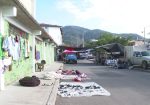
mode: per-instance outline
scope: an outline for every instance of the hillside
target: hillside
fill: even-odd
[[[84,37],[84,41],[86,42],[91,40],[92,39],[97,39],[104,33],[111,33],[103,30],[97,29],[92,30],[77,26],[64,26],[66,27],[62,27],[63,35],[64,33],[63,38],[63,42],[68,45],[77,46],[78,46],[82,45],[83,41],[83,37]],[[128,37],[132,39],[132,40],[143,39],[143,37],[139,36],[141,35],[130,33],[124,33],[122,34],[116,34],[116,35],[121,37],[128,38]]]

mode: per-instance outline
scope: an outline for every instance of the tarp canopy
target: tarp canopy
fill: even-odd
[[[107,52],[111,52],[111,53],[115,52],[119,52],[121,55],[124,54],[124,46],[118,43],[111,43],[113,44],[108,44],[100,46],[97,46],[96,49],[101,48],[107,51]]]
[[[70,50],[64,50],[63,53],[67,54],[76,53],[78,51]]]

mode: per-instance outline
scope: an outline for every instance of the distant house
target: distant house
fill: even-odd
[[[131,46],[135,46],[144,45],[144,41],[142,40],[133,40],[129,42],[130,47]]]
[[[62,34],[63,36],[61,26],[55,25],[45,24],[41,24],[40,23],[41,27],[43,27],[50,36],[55,42],[58,46],[61,46],[63,44],[62,41]]]

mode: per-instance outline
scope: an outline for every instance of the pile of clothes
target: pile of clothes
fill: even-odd
[[[82,73],[80,71],[76,70],[62,70],[62,73],[60,74],[65,75],[80,75]]]
[[[61,71],[62,79],[73,79],[73,81],[78,82],[85,81],[83,80],[87,79],[87,75],[84,73],[82,73],[78,70],[59,70],[55,73],[60,73]]]

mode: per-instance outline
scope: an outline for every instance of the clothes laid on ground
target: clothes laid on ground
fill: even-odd
[[[38,86],[40,83],[40,81],[38,77],[34,76],[30,77],[28,76],[26,77],[25,77],[19,80],[20,85],[24,86],[35,87],[33,86]]]
[[[61,82],[59,87],[58,90],[58,94],[63,97],[77,97],[86,96],[101,95],[110,96],[111,94],[106,90],[102,87],[96,83],[94,82],[81,82],[83,83],[79,82]]]
[[[82,73],[78,70],[62,70],[62,74],[65,75],[80,75]]]
[[[59,70],[55,73],[61,73],[62,77],[61,79],[71,79],[76,82],[80,82],[86,80],[87,79],[87,75],[84,73],[82,73],[78,70]],[[89,79],[89,78],[88,77],[88,79]]]
[[[73,81],[78,82],[79,82],[83,81],[81,77],[75,77],[73,80]]]
[[[41,85],[44,86],[49,86],[53,85],[53,83],[49,84],[48,83],[45,83]]]
[[[73,79],[77,77],[77,75],[62,75],[62,78],[60,79],[68,80],[69,79]]]
[[[46,72],[44,73],[42,78],[46,80],[50,80],[56,78],[62,78],[62,75],[54,72],[55,71],[50,71],[52,72]]]

